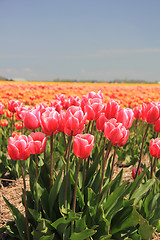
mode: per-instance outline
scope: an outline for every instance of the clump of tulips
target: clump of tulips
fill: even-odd
[[[25,208],[25,216],[3,197],[14,217],[14,222],[8,222],[0,231],[6,231],[11,237],[24,240],[37,239],[43,240],[54,239],[72,239],[151,239],[154,229],[159,229],[160,211],[160,188],[157,169],[157,163],[160,156],[160,140],[157,134],[155,139],[149,139],[150,167],[142,166],[142,160],[148,131],[160,132],[160,104],[152,102],[133,109],[123,108],[114,100],[110,100],[107,104],[103,104],[103,95],[100,90],[99,93],[91,92],[81,98],[74,95],[66,99],[64,94],[58,94],[50,104],[41,103],[33,107],[25,106],[17,100],[11,100],[8,104],[8,110],[12,113],[11,120],[12,134],[9,138],[7,147],[10,158],[18,163],[23,180],[22,202]],[[141,139],[141,147],[139,151],[139,158],[132,171],[132,179],[123,182],[123,168],[117,175],[113,175],[116,162],[117,151],[122,151],[128,141],[132,141],[134,148],[138,146],[135,132],[138,126],[139,121],[148,123]],[[30,191],[26,190],[25,175],[29,173],[30,183]],[[15,127],[22,134],[13,134]],[[19,122],[15,123],[15,113]],[[2,114],[4,108],[0,105]],[[130,137],[130,131],[135,133]]]

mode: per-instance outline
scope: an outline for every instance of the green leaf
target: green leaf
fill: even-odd
[[[41,219],[42,215],[40,211],[40,213],[38,212],[34,209],[28,209],[31,214],[33,217],[37,222]]]
[[[9,202],[3,195],[3,198],[11,212],[15,220],[16,225],[20,236],[21,240],[25,240],[27,239],[26,230],[26,223],[25,218],[17,208],[10,203]]]
[[[134,204],[136,205],[143,197],[149,190],[151,188],[155,181],[155,179],[151,179],[149,180],[144,184],[141,185],[132,195],[132,199],[135,198]]]
[[[39,239],[42,240],[53,240],[53,239],[55,235],[54,232],[52,235],[48,236],[43,236]]]
[[[96,230],[89,229],[85,229],[87,230],[84,230],[79,233],[75,233],[75,232],[71,235],[70,240],[83,240],[89,237],[90,237],[96,233]]]
[[[52,214],[53,206],[54,206],[56,199],[59,193],[60,188],[62,183],[62,170],[61,170],[58,175],[53,185],[49,194],[49,199],[48,199],[50,210],[50,217]]]

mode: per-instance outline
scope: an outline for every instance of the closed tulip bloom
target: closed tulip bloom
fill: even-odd
[[[17,130],[21,130],[22,128],[22,122],[15,122],[15,127]]]
[[[73,136],[74,136],[81,133],[84,129],[85,125],[85,122],[87,118],[87,113],[84,114],[81,108],[82,107],[75,106],[71,106],[67,109],[64,122],[64,130],[65,134],[69,135],[69,136],[71,135],[71,131],[73,131]]]
[[[136,171],[137,173],[137,168],[135,167],[133,167],[132,172],[132,178],[135,179]],[[138,174],[139,176],[141,172],[145,170],[144,169],[140,167],[139,172],[138,170]]]
[[[25,160],[29,158],[30,154],[30,143],[32,140],[33,139],[29,136],[21,135],[16,135],[13,137],[9,137],[8,141],[8,145],[7,147],[9,156],[10,156],[12,160]]]
[[[24,124],[25,127],[30,130],[34,130],[40,127],[40,111],[34,108],[30,110],[26,112],[25,112],[23,120]]]
[[[97,98],[101,99],[101,102],[103,102],[103,95],[100,89],[98,92],[99,93],[95,93],[94,91],[89,92],[87,96],[89,97],[87,98]]]
[[[4,106],[0,101],[0,115],[3,115],[4,113]]]
[[[73,151],[76,156],[81,158],[84,159],[88,158],[92,151],[94,142],[94,136],[89,134],[78,134],[74,137],[73,142]]]
[[[119,109],[119,110],[116,115],[117,122],[123,123],[122,124],[126,127],[124,128],[128,129],[132,126],[134,115],[133,111],[131,110],[133,109],[126,108],[128,109],[123,108]]]
[[[150,102],[147,106],[144,102],[142,105],[142,119],[148,123],[152,124],[156,124],[154,123],[159,119],[160,115],[160,103],[156,102]]]
[[[87,120],[96,120],[100,115],[104,107],[102,103],[101,104],[101,99],[97,98],[92,98],[94,99],[89,99],[87,104],[86,105],[85,107],[84,105],[84,112],[87,113]]]
[[[58,128],[58,119],[59,113],[53,108],[47,108],[41,115],[41,126],[43,131],[46,135],[50,136],[52,132],[53,133],[56,132]]]
[[[129,136],[129,130],[128,130],[124,127],[122,123],[118,123],[116,119],[110,119],[109,121],[104,124],[104,134],[107,139],[114,145],[118,144],[119,147],[120,145],[120,147],[124,145],[127,141]]]
[[[154,129],[155,131],[159,133],[160,133],[160,118],[155,122]]]
[[[107,119],[115,118],[116,115],[120,108],[120,106],[116,101],[112,100],[111,100],[106,104],[105,109],[105,115]]]
[[[134,116],[136,119],[141,119],[142,117],[142,107],[137,106],[133,108]]]
[[[149,147],[149,151],[152,157],[160,158],[160,138],[155,138],[157,139],[151,139]]]
[[[15,113],[16,112],[16,108],[20,105],[20,101],[18,100],[10,100],[8,103],[8,110],[13,113]]]
[[[108,120],[105,116],[105,113],[101,113],[99,117],[96,121],[96,127],[98,131],[103,132],[104,132],[104,126],[105,122],[109,121]]]
[[[32,132],[30,135],[32,139],[32,141],[30,143],[30,150],[32,154],[39,154],[43,153],[46,147],[47,137],[43,134],[45,133],[39,132]]]
[[[2,127],[6,127],[8,124],[8,120],[6,119],[2,119],[0,120],[0,124]]]

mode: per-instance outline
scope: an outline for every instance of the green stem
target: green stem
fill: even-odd
[[[37,154],[35,154],[35,158],[36,168],[36,180],[38,184],[38,158]],[[39,203],[37,199],[36,203],[36,207],[37,213],[39,208]]]
[[[150,124],[148,122],[146,129],[142,140],[142,144],[141,148],[140,157],[137,169],[135,177],[136,178],[138,174],[141,164],[143,151],[144,144],[147,134],[147,132],[149,128]]]
[[[116,155],[118,147],[118,144],[116,144],[114,151],[114,152],[112,163],[110,176],[109,181],[109,183],[112,179],[113,171],[115,160]]]
[[[26,186],[25,178],[24,174],[24,170],[20,159],[19,161],[22,174],[23,183],[24,189],[24,198],[25,212],[25,220],[26,226],[27,240],[30,240],[30,238],[28,226],[28,214],[27,205],[27,201]]]
[[[51,152],[50,167],[50,190],[52,188],[53,182],[53,133],[52,131],[50,138],[50,146]]]
[[[66,157],[67,157],[66,161],[67,163],[66,169],[66,173],[65,188],[64,197],[65,203],[65,207],[67,210],[67,204],[68,206],[67,200],[68,190],[69,176],[69,166],[70,160],[69,162],[70,156],[70,151],[73,134],[73,131],[71,131],[71,134],[69,139],[67,152]]]
[[[98,202],[100,199],[102,190],[103,184],[105,173],[106,166],[109,154],[111,150],[112,144],[110,141],[107,147],[106,154],[102,164],[102,175],[101,180],[99,193],[98,198]]]
[[[76,202],[76,197],[77,191],[78,177],[80,166],[81,162],[81,158],[79,158],[79,162],[78,163],[76,175],[75,184],[74,192],[73,201],[73,208],[72,209],[75,214]]]
[[[86,132],[87,134],[89,131],[89,130],[91,123],[91,119],[88,124],[88,126]]]

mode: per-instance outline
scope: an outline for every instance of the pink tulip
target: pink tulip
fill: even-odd
[[[124,145],[127,141],[129,136],[129,130],[125,130],[127,129],[121,124],[123,123],[118,123],[116,119],[110,119],[109,121],[104,124],[104,134],[107,139],[114,145],[118,144],[119,147],[120,145],[120,147]]]
[[[45,135],[41,132],[33,132],[28,136],[31,136],[32,140],[30,143],[30,150],[32,154],[39,154],[43,153],[46,147],[47,137],[45,137]]]
[[[87,120],[96,120],[100,115],[104,107],[102,103],[101,104],[101,99],[97,98],[92,98],[94,99],[88,99],[88,103],[84,106],[84,112],[87,113]]]
[[[86,118],[87,118],[87,113],[84,114],[81,108],[82,107],[75,106],[71,106],[67,109],[64,121],[64,130],[65,134],[69,135],[69,136],[71,135],[71,131],[73,131],[73,136],[74,136],[80,133],[84,130]]]
[[[106,104],[105,109],[105,115],[107,119],[115,118],[115,117],[117,113],[120,108],[120,105],[116,102],[113,100],[111,100]]]
[[[3,115],[4,113],[4,106],[0,101],[0,115]]]
[[[134,117],[137,119],[141,119],[142,115],[142,107],[137,106],[133,108]]]
[[[17,112],[16,111],[16,108],[20,105],[20,101],[16,100],[10,100],[8,103],[8,110],[13,113]]]
[[[94,142],[94,136],[89,134],[78,134],[74,137],[73,142],[73,151],[76,156],[81,158],[84,159],[88,158],[92,151]]]
[[[149,147],[149,151],[152,157],[160,158],[160,138],[155,138],[157,139],[151,139]]]
[[[105,116],[105,113],[101,113],[99,117],[96,121],[96,127],[98,131],[104,132],[104,126],[105,122],[109,121],[108,120]]]
[[[36,129],[40,127],[40,111],[35,108],[34,108],[30,110],[26,112],[25,112],[23,120],[24,124],[24,125],[27,129],[32,130]]]
[[[117,122],[123,123],[122,124],[126,127],[124,128],[128,129],[132,126],[134,115],[133,111],[131,111],[133,110],[128,108],[126,109],[123,108],[119,109],[119,110],[116,115]]]
[[[59,114],[55,109],[50,107],[51,108],[46,108],[46,109],[41,115],[41,126],[43,131],[46,135],[50,136],[52,132],[55,133],[57,131],[58,127],[58,120]]]
[[[21,135],[16,135],[13,137],[9,137],[8,141],[8,145],[7,147],[9,156],[14,160],[25,160],[29,158],[30,154],[30,143],[32,140],[33,139],[29,136]]]
[[[132,172],[132,178],[135,179],[136,171],[137,173],[137,168],[135,167],[133,167]],[[141,172],[145,170],[144,169],[140,167],[140,168],[137,175],[140,175]]]
[[[160,115],[160,103],[156,102],[150,102],[147,106],[144,102],[142,105],[142,119],[148,123],[152,124],[156,124],[154,123],[159,119]]]

